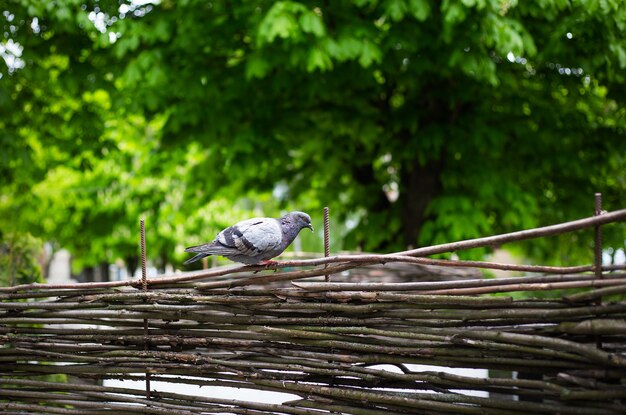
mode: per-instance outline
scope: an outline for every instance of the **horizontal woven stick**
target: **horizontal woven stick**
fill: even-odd
[[[476,279],[445,281],[407,282],[398,283],[382,282],[317,282],[301,281],[293,282],[292,285],[309,291],[410,291],[435,290],[478,287],[485,287],[520,284],[527,283],[548,283],[574,281],[587,281],[594,280],[594,275],[590,274],[580,274],[576,275],[553,275],[497,278],[491,279]],[[626,274],[607,274],[602,278],[608,280],[614,280],[626,282]]]
[[[509,392],[525,394],[533,390],[540,390],[566,394],[569,390],[560,385],[549,382],[511,378],[481,378],[451,374],[444,372],[423,371],[415,372],[408,370],[405,365],[399,364],[392,365],[400,368],[416,380],[427,382],[439,387],[454,389],[489,390],[496,387],[501,392],[510,388]],[[206,380],[199,378],[154,376],[153,381],[168,382],[206,386]],[[303,365],[308,364],[324,365],[335,367],[333,363],[328,363],[326,355],[320,355],[320,361],[312,361],[308,358],[290,357],[291,362],[302,362]],[[125,380],[143,380],[143,377],[127,375],[109,376],[105,378]],[[352,366],[351,370],[366,371],[372,370],[363,366]],[[285,361],[280,358],[264,358],[263,360]],[[234,383],[229,386],[246,386]],[[402,374],[386,371],[394,375]]]
[[[469,357],[489,359],[492,350],[500,350],[499,356],[535,358],[545,357],[565,361],[583,362],[586,360],[573,353],[544,347],[500,343],[492,341],[478,341],[464,342],[454,339],[452,341],[436,343],[430,342],[374,342],[353,338],[343,338],[339,335],[328,335],[317,332],[307,332],[302,330],[274,329],[266,328],[263,332],[267,334],[266,341],[289,340],[296,347],[330,347],[338,351],[354,353],[364,353],[384,355],[421,356],[446,358],[453,362],[460,358]],[[22,337],[15,340],[13,349],[0,352],[0,361],[7,362],[29,358],[33,359],[37,357],[48,361],[84,363],[99,363],[103,359],[119,368],[132,363],[138,363],[145,366],[162,365],[167,362],[210,365],[224,371],[231,367],[236,368],[240,371],[246,369],[264,369],[280,370],[279,366],[266,367],[262,364],[232,360],[217,359],[206,353],[201,356],[195,354],[132,350],[132,346],[142,346],[141,339],[127,338],[128,350],[93,352],[86,354],[67,353],[48,350],[41,350],[31,341]],[[246,349],[253,350],[255,345],[260,346],[259,342],[233,339],[228,342],[232,350]],[[191,342],[186,342],[186,346],[216,347],[220,342]],[[281,366],[290,372],[303,369],[289,366],[287,361]],[[150,345],[169,345],[157,338]],[[462,344],[470,347],[463,349],[456,347]],[[276,373],[272,373],[273,377],[283,377]],[[347,375],[337,371],[336,375]]]
[[[330,387],[309,384],[263,380],[258,380],[257,384],[271,387],[282,386],[283,390],[300,395],[325,397],[327,399],[353,402],[358,405],[362,402],[373,402],[381,407],[394,406],[415,409],[454,411],[456,413],[508,413],[506,409],[508,403],[514,411],[530,411],[534,413],[552,413],[558,409],[563,410],[562,406],[529,402],[519,402],[496,399],[479,398],[463,395],[445,393],[441,394],[407,393],[389,392],[382,394],[378,391],[373,391],[343,387]],[[99,387],[96,391],[88,390],[84,387],[78,387],[68,392],[96,398],[101,401],[106,401],[109,393],[119,395],[108,399],[112,401],[121,399],[120,395],[133,396],[139,396],[138,391],[131,392],[131,390],[120,388],[109,388]],[[183,395],[167,393],[159,393],[164,400],[174,398],[181,401],[188,400],[192,403],[207,402],[215,403],[216,399],[212,398],[199,398]],[[603,411],[577,406],[568,409],[568,413],[577,414],[599,414]],[[50,390],[58,390],[52,385],[35,385],[30,383],[30,389],[39,386],[39,390],[32,393],[46,393]],[[127,398],[130,402],[149,404],[141,398]],[[281,406],[262,408],[280,412]],[[242,407],[249,407],[256,404],[241,401]],[[223,404],[238,405],[238,401],[223,402]],[[56,398],[49,395],[50,400]]]
[[[561,234],[614,222],[626,221],[626,209],[622,209],[616,211],[604,213],[600,215],[553,225],[498,235],[462,241],[409,250],[396,253],[400,255],[423,256],[474,248],[490,246],[496,246],[511,242]]]
[[[341,385],[353,387],[362,387],[395,388],[423,390],[454,387],[456,389],[483,390],[506,390],[523,395],[528,394],[536,394],[538,389],[545,396],[558,397],[564,388],[544,382],[519,380],[514,379],[490,380],[459,376],[448,378],[444,378],[433,372],[424,374],[417,372],[398,373],[385,370],[379,370],[356,366],[347,369],[321,362],[317,364],[305,359],[285,365],[284,360],[274,359],[274,365],[257,362],[259,369],[270,368],[271,372],[240,370],[240,376],[248,376],[261,379],[284,381],[293,381],[328,382],[333,375],[337,379],[335,385]],[[231,386],[243,386],[239,384],[231,384]],[[203,370],[207,370],[207,366],[203,366]],[[525,388],[522,392],[517,388]],[[184,379],[179,383],[186,383]]]
[[[578,288],[589,288],[613,286],[621,286],[624,291],[624,280],[620,279],[607,280],[589,279],[590,280],[564,282],[542,283],[527,283],[499,285],[484,287],[465,288],[434,290],[426,290],[421,293],[428,295],[469,295],[519,291],[541,291],[558,290]],[[571,298],[567,298],[571,301]]]
[[[607,287],[591,291],[565,296],[565,300],[572,302],[586,302],[604,297],[605,296],[620,294],[626,293],[626,284],[623,284],[614,286]]]
[[[136,326],[140,319],[167,320],[156,327],[173,328],[185,327],[169,320],[183,319],[203,323],[209,327],[215,324],[255,325],[271,324],[315,324],[336,326],[345,324],[372,325],[392,324],[417,325],[421,319],[459,320],[465,323],[484,320],[492,324],[494,319],[510,319],[512,324],[518,319],[536,321],[536,314],[541,313],[544,322],[598,315],[623,315],[626,311],[626,303],[620,303],[586,306],[569,306],[565,303],[553,302],[559,307],[546,307],[545,302],[521,301],[516,302],[507,297],[433,296],[413,294],[358,292],[328,292],[323,298],[332,299],[341,303],[319,303],[278,301],[253,306],[249,304],[239,307],[226,308],[222,306],[212,314],[195,305],[183,306],[156,304],[136,304],[100,309],[28,310],[12,313],[2,318],[5,324],[36,323],[83,323],[107,326]],[[380,318],[354,321],[353,317],[360,318],[367,313],[375,313]],[[326,311],[341,311],[345,316],[333,317],[322,314]],[[280,315],[280,320],[275,319],[278,315],[276,310],[284,306],[286,311]],[[305,293],[294,292],[291,298],[296,299]],[[295,313],[300,308],[304,314]],[[382,317],[388,318],[386,322],[381,321]],[[362,304],[348,304],[355,301]],[[315,315],[310,312],[318,310]],[[412,320],[396,320],[406,318]]]
[[[316,415],[321,413],[319,411],[305,410],[287,407],[283,405],[258,403],[231,399],[225,399],[165,392],[158,392],[159,398],[165,400],[176,400],[191,403],[195,402],[202,403],[216,404],[227,407],[239,407],[271,412],[301,415]],[[82,392],[97,392],[107,395],[99,395],[100,400],[105,399],[111,394],[142,397],[144,396],[145,392],[133,389],[116,387],[107,387],[95,385],[77,384],[68,384],[49,382],[20,379],[13,379],[11,383],[15,385],[30,388],[38,388],[45,391]],[[151,406],[155,402],[150,402]]]

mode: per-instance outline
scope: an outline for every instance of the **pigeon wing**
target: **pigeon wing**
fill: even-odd
[[[255,218],[240,222],[219,233],[215,241],[226,247],[237,250],[239,254],[251,257],[261,256],[265,253],[275,250],[280,244],[282,240],[282,231],[278,221],[271,218]]]

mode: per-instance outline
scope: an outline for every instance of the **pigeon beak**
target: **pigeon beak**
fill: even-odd
[[[313,224],[309,224],[305,226],[308,228],[313,232],[314,230],[313,226],[311,225]]]

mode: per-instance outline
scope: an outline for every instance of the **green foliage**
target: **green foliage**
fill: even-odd
[[[40,265],[37,260],[42,252],[42,245],[40,241],[30,235],[20,234],[4,234],[0,233],[0,286],[7,286],[39,282],[43,282],[43,278]]]
[[[332,249],[392,250],[504,232],[588,216],[595,191],[603,191],[606,209],[622,208],[626,187],[624,82],[626,9],[615,2],[548,0],[533,2],[473,0],[359,0],[324,4],[305,1],[233,2],[193,0],[137,4],[107,0],[55,2],[16,0],[4,6],[2,41],[20,43],[24,68],[0,68],[0,143],[2,150],[0,169],[0,229],[37,235],[65,246],[73,253],[76,267],[136,256],[138,218],[147,218],[149,255],[162,264],[183,260],[185,246],[210,238],[222,227],[252,214],[277,215],[288,208],[311,211],[316,228],[321,230],[321,208],[329,205],[339,226]],[[518,249],[545,261],[587,262],[592,255],[588,243],[566,237],[558,244],[519,245]],[[606,231],[606,245],[623,246],[623,226]],[[305,247],[319,250],[321,237],[302,236]],[[485,251],[466,253],[475,258]]]

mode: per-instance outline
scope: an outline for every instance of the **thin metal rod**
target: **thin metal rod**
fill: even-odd
[[[597,224],[594,228],[595,233],[594,238],[594,254],[595,258],[594,265],[594,269],[596,278],[602,278],[602,232],[601,225]],[[600,216],[602,213],[602,197],[601,193],[595,193],[595,207],[594,216]]]
[[[140,219],[140,236],[141,258],[142,284],[143,291],[147,293],[148,287],[147,279],[146,256],[145,226],[144,219]],[[144,319],[143,323],[144,329],[144,351],[148,352],[148,319]],[[150,374],[147,370],[146,372],[145,377],[146,398],[151,400]]]
[[[324,257],[330,257],[330,247],[329,224],[329,208],[325,206],[323,211],[324,229]],[[330,282],[330,275],[326,274],[325,277],[325,282]],[[325,267],[329,266],[327,264]]]
[[[146,255],[145,232],[145,223],[144,219],[140,219],[140,238],[141,260],[142,282],[143,291],[147,291],[147,280],[146,259]]]
[[[600,224],[596,224],[594,227],[594,269],[595,279],[599,280],[603,278],[602,269],[602,230]],[[602,197],[601,193],[595,193],[594,198],[594,216],[602,216]],[[598,334],[596,337],[596,346],[598,349],[602,349],[603,345],[602,337]],[[602,298],[601,296],[595,300],[595,304],[599,306],[602,305]]]
[[[324,234],[324,257],[330,257],[330,247],[329,224],[329,208],[325,206],[323,210]],[[334,375],[331,376],[330,386],[333,387],[335,384],[336,379]],[[325,274],[325,282],[327,283],[331,282],[330,274]],[[334,354],[335,352],[334,348],[331,346],[330,350],[330,354]],[[328,303],[333,301],[331,299],[327,298]],[[333,363],[333,360],[328,360],[328,363]],[[325,264],[324,268],[328,268],[328,264]],[[329,312],[329,315],[332,315],[332,312]]]

